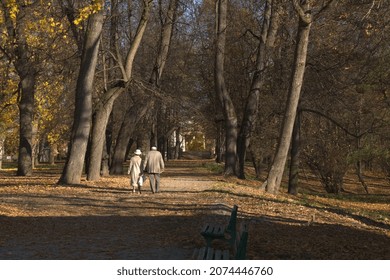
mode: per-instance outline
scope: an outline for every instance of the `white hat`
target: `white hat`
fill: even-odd
[[[136,149],[134,153],[134,154],[139,155],[143,154],[142,153],[140,149]]]
[[[157,150],[157,147],[153,146],[152,145],[151,150],[155,150],[153,151]]]

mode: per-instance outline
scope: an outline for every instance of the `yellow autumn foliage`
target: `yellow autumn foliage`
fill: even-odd
[[[92,0],[90,5],[88,5],[79,9],[78,11],[78,15],[76,19],[72,22],[76,25],[80,25],[83,21],[87,20],[89,16],[96,13],[102,9],[102,1],[100,0]]]
[[[38,134],[47,135],[51,143],[58,141],[65,132],[70,130],[67,124],[58,120],[63,113],[60,112],[61,95],[64,91],[62,78],[55,74],[49,72],[58,71],[55,61],[53,65],[53,58],[59,61],[72,54],[75,47],[74,43],[67,35],[69,31],[69,24],[65,16],[59,17],[54,9],[59,7],[53,7],[51,1],[41,1],[35,5],[28,5],[37,2],[35,1],[6,0],[5,10],[0,9],[0,45],[11,53],[18,43],[8,32],[5,22],[5,16],[8,15],[15,29],[19,31],[17,35],[25,38],[25,42],[28,47],[29,58],[35,63],[39,64],[39,69],[46,69],[46,71],[42,71],[38,78],[36,85],[34,115],[34,126],[38,126]],[[0,107],[1,112],[0,117],[0,121],[4,126],[5,131],[18,127],[18,105],[17,94],[19,79],[15,69],[8,65],[13,65],[12,61],[0,60],[0,81],[1,85],[0,96],[1,105],[7,104],[6,109]]]
[[[52,144],[58,142],[62,136],[70,129],[67,124],[60,119],[61,113],[61,108],[60,103],[62,102],[64,89],[64,85],[61,79],[52,79],[49,77],[41,77],[38,81],[35,98],[36,102],[35,109],[35,116],[34,118],[40,131],[45,133],[47,138],[48,142]]]

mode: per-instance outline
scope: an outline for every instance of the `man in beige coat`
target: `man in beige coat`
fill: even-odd
[[[158,192],[159,192],[160,178],[160,173],[162,173],[163,172],[165,167],[164,164],[163,158],[161,154],[157,149],[157,148],[153,146],[150,151],[147,155],[145,159],[144,165],[145,171],[149,174],[150,182],[150,186],[153,193]]]

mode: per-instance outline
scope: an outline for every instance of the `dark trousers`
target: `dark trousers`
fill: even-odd
[[[149,173],[150,185],[151,189],[153,193],[156,192],[156,194],[159,190],[160,180],[160,174],[158,173]]]

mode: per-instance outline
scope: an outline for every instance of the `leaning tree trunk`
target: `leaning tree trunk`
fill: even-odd
[[[128,143],[137,124],[151,107],[153,103],[149,101],[142,105],[144,106],[135,105],[131,107],[129,116],[125,118],[118,135],[117,143],[115,147],[112,163],[110,170],[110,174],[123,174],[123,163],[126,158],[126,148]],[[161,33],[161,38],[159,44],[159,51],[157,55],[154,67],[149,81],[154,87],[158,88],[168,55],[169,50],[171,43],[172,33],[178,5],[178,0],[170,0],[169,7],[167,12],[166,19],[163,25]]]
[[[273,0],[267,0],[266,3],[263,22],[262,31],[258,46],[256,62],[256,68],[253,77],[249,95],[247,99],[242,123],[237,142],[238,164],[238,177],[245,180],[245,175],[244,168],[247,150],[250,144],[252,134],[257,120],[260,92],[264,81],[262,73],[265,69],[266,50],[267,46],[272,47],[275,40],[275,37],[279,22],[279,13],[275,6],[274,8]]]
[[[176,20],[178,7],[178,0],[170,0],[167,12],[161,30],[157,56],[154,65],[149,81],[154,87],[159,88],[161,79],[165,66],[168,56],[171,45],[171,41],[173,33],[173,28]],[[164,126],[165,121],[166,123],[166,116],[159,113],[158,111],[165,111],[165,104],[155,103],[160,105],[155,109],[159,117],[156,117],[153,126],[157,127],[157,135],[153,135],[156,139],[152,140],[157,142],[157,146],[160,151],[164,156],[166,154],[164,142],[165,140],[163,139],[166,132]],[[163,8],[159,2],[160,9],[160,13],[162,14]]]
[[[97,117],[94,123],[94,128],[91,135],[93,148],[91,151],[91,161],[89,167],[87,180],[96,180],[100,178],[101,167],[104,141],[103,140],[104,131],[106,130],[109,116],[110,116],[114,102],[118,97],[124,91],[124,87],[116,87],[107,91],[102,99],[102,102],[98,105]],[[133,65],[135,57],[141,43],[149,18],[151,6],[153,1],[149,0],[144,0],[144,7],[141,19],[137,28],[137,30],[132,43],[130,47],[125,60],[125,64],[122,64],[122,59],[119,60],[119,66],[122,71],[123,79],[127,85],[131,81]],[[117,51],[117,56],[121,58],[119,51]]]
[[[144,116],[149,109],[151,105],[150,101],[140,106],[136,104],[129,108],[125,115],[125,121],[123,121],[119,132],[115,147],[111,165],[110,170],[110,174],[119,174],[117,175],[123,174],[123,163],[126,158],[126,153],[128,144],[132,135],[137,124]]]
[[[293,72],[286,109],[283,121],[282,129],[275,157],[266,181],[264,184],[267,192],[273,193],[277,193],[279,190],[284,171],[290,145],[298,105],[303,81],[307,56],[307,51],[309,39],[309,35],[312,22],[312,17],[309,2],[309,0],[303,2],[302,6],[298,2],[298,0],[293,0],[294,6],[299,15],[299,22],[297,38],[296,42],[295,59]]]
[[[226,137],[225,164],[224,175],[236,175],[237,142],[238,133],[237,124],[237,119],[233,102],[226,87],[224,76],[225,43],[226,43],[227,13],[227,0],[218,0],[216,3],[216,42],[215,65],[215,89],[222,108],[224,116]]]
[[[61,177],[59,181],[60,184],[78,184],[80,183],[89,136],[92,118],[92,96],[94,76],[97,62],[100,39],[104,19],[103,8],[99,11],[91,15],[88,21],[88,26],[85,35],[85,39],[76,91],[76,104],[70,144],[67,160]],[[104,3],[102,2],[102,8]]]
[[[94,123],[92,130],[91,149],[90,153],[89,166],[87,174],[87,180],[98,180],[100,177],[101,168],[103,156],[104,145],[106,138],[106,130],[113,106],[115,99],[125,90],[122,88],[114,88],[112,89],[108,90],[112,92],[105,95],[110,97],[106,102],[100,105],[96,112]]]

